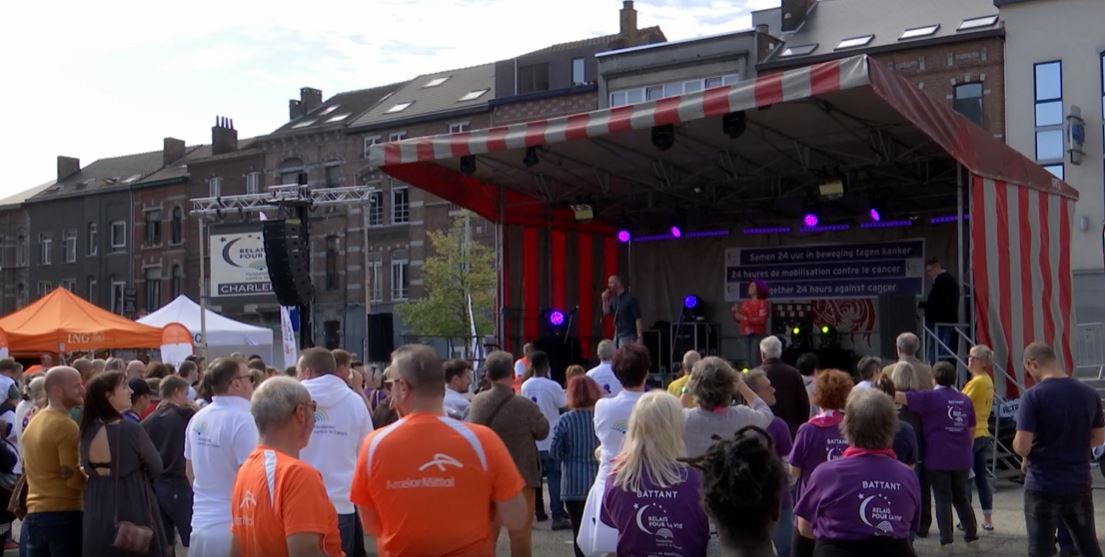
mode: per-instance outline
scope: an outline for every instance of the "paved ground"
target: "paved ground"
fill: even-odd
[[[1000,484],[995,500],[994,519],[996,529],[995,533],[982,533],[979,551],[973,555],[1000,557],[1026,554],[1025,530],[1023,514],[1023,496],[1021,486],[1011,483]],[[535,557],[572,557],[571,531],[549,531],[549,522],[537,523],[533,534]],[[1096,483],[1094,497],[1099,534],[1105,534],[1105,484],[1096,473]],[[941,555],[934,525],[933,535],[927,539],[917,540],[916,548],[921,557]],[[499,541],[497,554],[504,556],[509,554],[505,533]],[[956,553],[966,553],[965,547],[961,542],[961,537],[957,536]],[[4,557],[16,557],[17,551],[7,551]],[[186,557],[186,552],[178,547],[177,556]],[[376,554],[370,550],[370,555]]]

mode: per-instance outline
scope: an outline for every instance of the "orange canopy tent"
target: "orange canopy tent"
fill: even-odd
[[[100,308],[59,287],[28,306],[0,319],[0,330],[7,332],[10,354],[23,354],[49,352],[69,352],[102,349],[122,349],[157,348],[161,346],[162,333],[160,329],[140,324]]]

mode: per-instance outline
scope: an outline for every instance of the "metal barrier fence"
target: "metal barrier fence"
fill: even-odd
[[[1076,324],[1074,334],[1074,356],[1075,360],[1073,373],[1077,377],[1103,379],[1105,374],[1105,323],[1096,322],[1092,323]]]

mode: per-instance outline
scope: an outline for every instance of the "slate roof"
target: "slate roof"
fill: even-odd
[[[0,199],[0,207],[7,207],[18,206],[31,197],[41,192],[55,184],[54,179],[37,186],[30,188]]]
[[[355,119],[348,127],[352,129],[380,126],[419,117],[440,114],[445,114],[463,109],[476,109],[489,106],[487,102],[495,98],[494,81],[494,63],[424,74],[406,83],[392,94]],[[485,90],[486,92],[472,100],[462,101],[461,98],[470,93]],[[408,107],[400,111],[393,111],[394,108],[404,103],[411,103]],[[447,78],[437,86],[426,86],[435,80]]]
[[[133,184],[161,169],[163,163],[161,150],[142,153],[99,159],[70,176],[26,200],[29,203],[63,197],[127,189]]]
[[[965,20],[999,14],[992,0],[819,0],[796,31],[783,33],[779,36],[786,44],[773,51],[759,67],[763,68],[800,65],[867,52],[914,47],[921,43],[975,38],[981,35],[993,35],[1002,33],[1000,17],[993,24],[958,30]],[[869,42],[849,48],[838,48],[843,40],[863,37],[873,35]],[[939,25],[935,31],[910,38],[902,38],[903,33],[908,30],[929,27]]]
[[[622,38],[620,33],[613,34],[556,44],[531,52],[522,55],[517,58],[525,58],[530,56],[539,55],[562,51],[573,50],[580,48],[602,48],[617,40]],[[645,37],[645,43],[662,42],[666,40],[664,34],[659,26],[654,26],[638,29],[638,37]]]
[[[339,129],[347,125],[363,113],[407,83],[400,82],[382,86],[345,92],[334,95],[308,114],[285,124],[265,138],[283,137],[294,135]]]

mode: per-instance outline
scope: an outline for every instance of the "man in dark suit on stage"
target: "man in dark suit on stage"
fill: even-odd
[[[958,345],[958,337],[953,327],[940,327],[940,331],[936,329],[936,324],[959,324],[959,299],[960,293],[958,281],[942,265],[937,259],[929,259],[926,263],[925,269],[926,273],[933,281],[927,300],[919,304],[925,314],[925,326],[930,330],[936,332],[940,341],[956,354]],[[938,353],[944,357],[948,357],[947,351],[942,347],[930,342],[926,356],[929,363],[933,363],[937,358]]]

